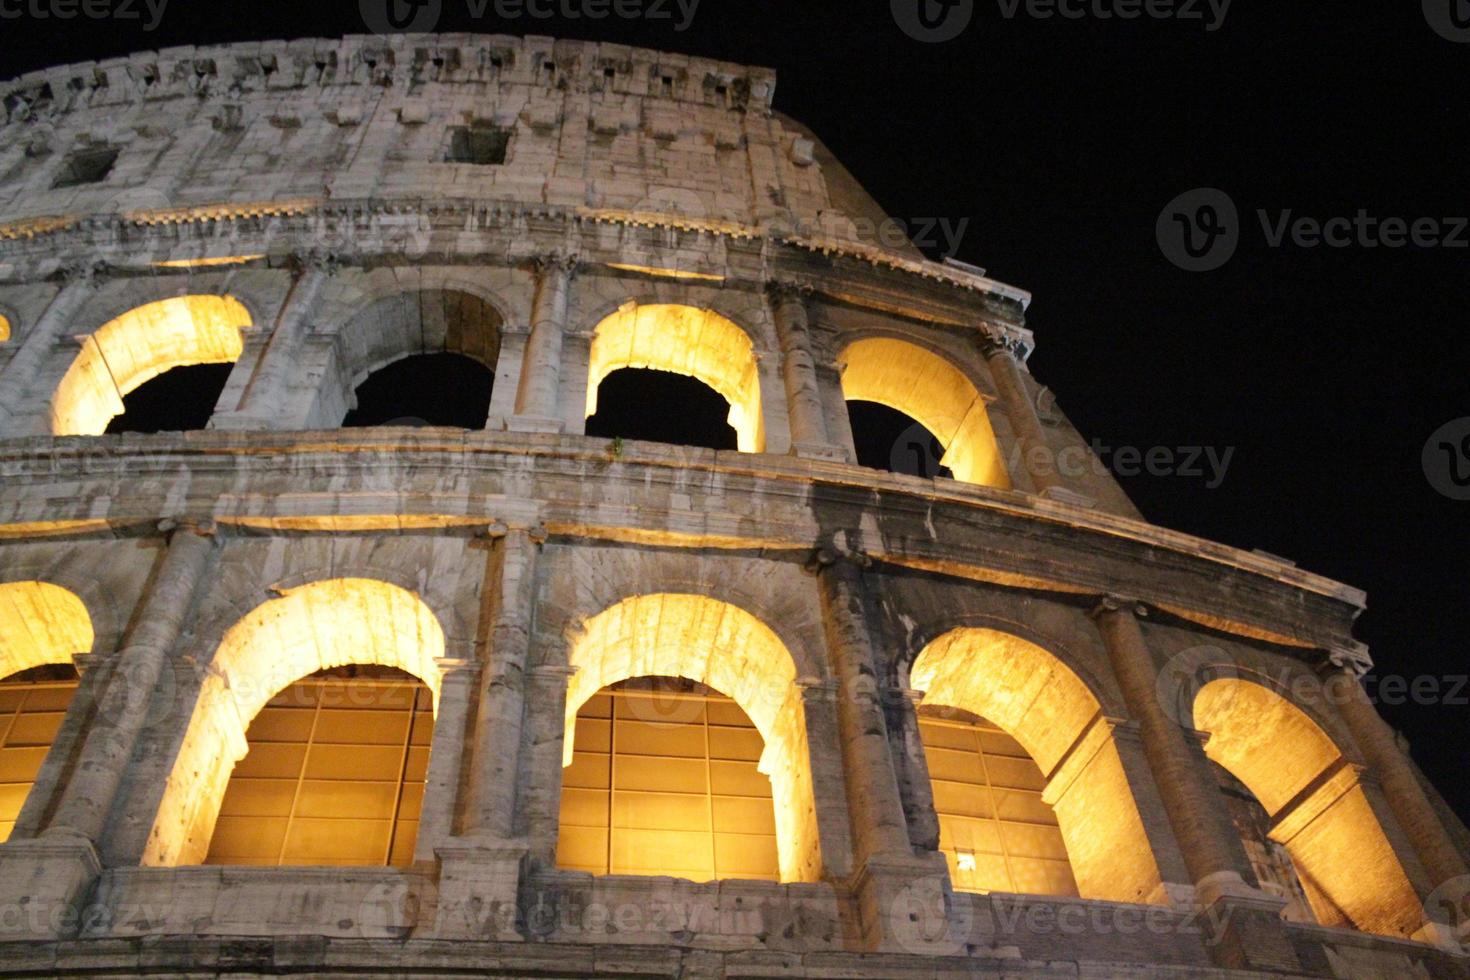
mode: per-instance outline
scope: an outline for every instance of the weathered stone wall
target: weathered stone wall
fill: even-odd
[[[82,669],[82,683],[0,860],[0,974],[282,973],[713,976],[1467,976],[1453,921],[1432,899],[1463,873],[1463,854],[1429,798],[1400,792],[1414,765],[1350,698],[1367,655],[1350,637],[1363,595],[1282,562],[1147,525],[1104,472],[1033,468],[1027,456],[1091,453],[1024,364],[1032,346],[1023,291],[844,233],[872,204],[823,170],[825,153],[770,111],[770,72],[649,52],[532,38],[418,37],[185,49],[39,73],[6,85],[0,144],[0,310],[12,327],[0,350],[0,585],[45,581],[76,595],[92,621],[93,649],[56,652]],[[287,600],[314,588],[359,596],[365,618],[390,608],[434,644],[414,666],[438,704],[415,864],[409,869],[196,867],[252,710],[272,690],[269,649],[242,656],[232,628],[277,609],[319,646],[317,661],[283,641],[279,663],[403,662],[401,627],[343,651],[341,609]],[[725,685],[768,736],[763,768],[782,788],[783,882],[689,881],[566,873],[553,863],[574,667],[607,679],[635,661]],[[1083,898],[955,894],[945,869],[916,704],[948,704],[1001,722],[1042,767]],[[759,453],[587,439],[584,427],[598,327],[630,305],[709,311],[738,330],[759,404]],[[142,305],[187,296],[233,297],[247,312],[239,354],[207,431],[144,436],[54,436],[55,394],[95,331]],[[1278,815],[1307,859],[1337,875],[1313,901],[1347,897],[1333,928],[1290,925],[1256,884],[1207,767],[1245,739],[1219,684],[1262,690],[1257,712],[1336,756]],[[844,396],[845,352],[874,339],[914,351],[908,391],[871,371],[862,383],[914,416],[946,394],[955,431],[994,441],[988,481],[923,480],[856,467]],[[394,358],[446,348],[492,360],[496,386],[481,430],[338,428],[362,379]],[[443,163],[449,127],[481,123],[510,135],[504,165]],[[93,145],[119,149],[113,171],[98,185],[51,188],[62,156]],[[700,375],[684,340],[639,348],[639,361]],[[422,296],[468,296],[473,322],[445,323]],[[634,609],[639,633],[607,628],[600,615]],[[1376,897],[1343,892],[1355,875]]]

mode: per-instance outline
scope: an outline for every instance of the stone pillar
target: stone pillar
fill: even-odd
[[[518,829],[523,828],[529,843],[532,860],[544,867],[554,867],[559,825],[559,813],[563,774],[566,700],[569,680],[576,669],[560,664],[544,664],[530,670],[520,780],[524,792],[518,801],[516,821]]]
[[[75,748],[85,736],[88,720],[110,673],[108,661],[92,653],[73,654],[73,662],[79,673],[79,683],[30,791],[26,797],[9,838],[11,842],[35,837],[43,827],[54,797],[59,793],[66,777],[67,762]]]
[[[490,530],[495,543],[488,561],[482,611],[486,649],[475,728],[470,800],[466,816],[466,835],[508,839],[514,836],[519,761],[525,720],[525,692],[537,558],[541,544],[546,540],[545,528],[508,528],[502,525]]]
[[[986,336],[981,348],[989,364],[997,390],[1011,422],[1020,456],[1018,469],[1028,475],[1036,493],[1050,496],[1056,491],[1065,491],[1030,394],[1020,356],[1024,348],[1019,340],[999,333]]]
[[[1221,966],[1236,969],[1300,969],[1279,917],[1286,903],[1248,885],[1240,871],[1249,864],[1198,737],[1182,729],[1165,711],[1157,690],[1158,670],[1136,617],[1145,611],[1134,601],[1110,596],[1103,599],[1090,613],[1104,641],[1115,676],[1139,733],[1167,815],[1195,888],[1195,902],[1208,910],[1210,952]]]
[[[1437,888],[1457,879],[1470,883],[1470,871],[1425,793],[1412,762],[1400,748],[1394,731],[1382,718],[1359,682],[1359,674],[1346,656],[1334,656],[1327,688],[1371,772],[1378,780],[1394,814],[1428,873],[1433,886]],[[1462,895],[1470,887],[1467,883],[1459,890]],[[1463,923],[1464,908],[1459,911]]]
[[[460,793],[467,729],[472,698],[480,672],[478,663],[465,657],[439,659],[440,685],[415,853],[415,863],[433,861],[436,849],[447,843],[454,831],[457,811],[461,808]]]
[[[822,861],[822,876],[827,879],[844,879],[852,873],[852,828],[846,800],[846,781],[840,768],[832,766],[813,766],[811,774]],[[800,689],[809,750],[812,759],[839,758],[841,754],[841,738],[836,716],[837,682],[806,676],[795,681]]]
[[[170,536],[152,585],[139,610],[131,635],[118,653],[73,770],[43,836],[70,836],[98,842],[139,735],[148,717],[148,705],[197,596],[203,587],[215,540],[213,524],[165,522],[159,527]]]
[[[236,374],[246,372],[234,411],[218,412],[210,423],[210,428],[233,430],[300,427],[306,424],[305,412],[293,409],[288,394],[291,378],[300,370],[302,350],[326,284],[337,273],[338,265],[336,254],[312,251],[293,254],[290,259],[293,281],[275,317],[274,326],[250,364],[242,357],[226,386],[227,391],[237,386]]]
[[[575,256],[553,255],[538,260],[538,276],[532,310],[531,330],[526,343],[517,393],[515,415],[508,424],[512,430],[560,432],[562,425],[559,412],[562,348],[572,280],[579,261]]]
[[[11,431],[13,419],[17,421],[24,415],[45,415],[42,405],[28,405],[27,398],[44,363],[62,337],[74,332],[74,319],[101,284],[106,267],[101,264],[84,264],[65,267],[60,274],[61,287],[35,324],[28,329],[19,347],[0,373],[0,435],[22,435],[42,433]]]
[[[862,945],[869,950],[902,952],[943,951],[950,954],[964,950],[952,937],[950,892],[946,864],[937,852],[917,856],[912,848],[880,696],[880,669],[869,628],[862,568],[868,561],[861,553],[838,554],[823,548],[810,564],[818,579],[828,653],[837,681],[837,721],[854,853],[853,893],[856,898]]]
[[[800,289],[773,283],[769,290],[769,302],[780,348],[782,377],[786,398],[792,455],[839,460],[844,455],[832,445],[827,432],[825,413],[810,344],[810,326],[806,300]]]
[[[938,851],[940,828],[933,796],[932,785],[917,715],[917,708],[924,696],[923,692],[889,686],[885,691],[890,733],[895,753],[901,762],[899,780],[906,813],[912,847],[922,851]]]

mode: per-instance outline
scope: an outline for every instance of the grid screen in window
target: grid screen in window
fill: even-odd
[[[293,684],[270,701],[252,721],[247,732],[248,754],[234,766],[205,863],[244,865],[404,866],[412,863],[433,725],[432,695],[425,685],[408,675],[388,668],[344,668],[321,672]]]
[[[1077,887],[1053,810],[1040,798],[1045,780],[1038,766],[1015,740],[984,719],[955,709],[920,707],[919,723],[941,830],[940,847],[948,863],[954,887],[959,891],[1077,896]]]
[[[0,681],[0,843],[9,838],[21,809],[78,686],[77,674],[73,668],[65,666],[35,668]]]
[[[779,880],[770,780],[756,769],[764,745],[759,733],[734,701],[701,685],[669,679],[644,679],[610,687],[591,698],[577,714],[573,763],[564,771],[558,852],[559,867],[598,874],[663,875],[699,881],[722,879]]]

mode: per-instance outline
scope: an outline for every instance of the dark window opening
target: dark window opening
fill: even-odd
[[[102,182],[111,170],[120,152],[116,147],[75,151],[66,157],[52,185],[53,189],[69,187]]]
[[[509,131],[489,126],[461,126],[450,128],[450,142],[445,158],[445,162],[486,166],[505,164],[510,136]]]
[[[343,428],[389,426],[435,426],[477,430],[486,428],[494,377],[490,370],[474,359],[455,353],[409,355],[373,373],[356,389],[357,407],[348,413],[342,424]]]
[[[233,367],[231,363],[182,366],[163,372],[133,390],[123,397],[124,411],[113,418],[105,430],[107,434],[126,433],[151,433],[200,430],[205,428],[210,420]]]
[[[633,439],[722,450],[737,450],[737,434],[727,421],[730,405],[718,392],[696,379],[668,372],[648,369],[626,368],[611,372],[598,387],[598,411],[587,419],[586,435],[599,437]]]
[[[945,450],[937,438],[925,426],[903,413],[875,402],[852,400],[847,403],[859,465],[899,474],[923,477],[953,479],[953,472],[941,463]]]

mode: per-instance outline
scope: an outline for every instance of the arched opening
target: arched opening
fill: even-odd
[[[1269,839],[1286,847],[1317,921],[1330,926],[1352,926],[1364,931],[1412,938],[1422,928],[1421,904],[1385,833],[1372,802],[1361,787],[1357,768],[1348,763],[1326,732],[1301,709],[1275,691],[1252,680],[1233,676],[1214,679],[1200,688],[1193,705],[1195,727],[1209,734],[1206,755],[1247,787],[1270,817]]]
[[[108,434],[129,432],[146,433],[199,430],[207,426],[232,370],[232,364],[204,364],[171,368],[123,396],[123,412],[113,417],[105,429]]]
[[[926,478],[954,478],[953,471],[941,462],[945,454],[944,446],[932,432],[908,415],[876,402],[854,400],[846,402],[859,465],[895,473]]]
[[[169,298],[136,307],[107,323],[88,336],[53,396],[51,410],[52,430],[55,435],[100,435],[128,408],[124,400],[134,390],[176,368],[197,365],[232,364],[242,351],[241,329],[251,325],[251,317],[243,305],[230,296],[192,295]],[[171,420],[147,431],[182,429],[179,417],[163,414]],[[190,382],[200,388],[197,398],[207,397],[199,382]],[[167,382],[164,389],[170,389],[178,380]],[[144,431],[139,428],[125,428],[118,431]]]
[[[712,719],[722,720],[718,737],[729,742],[725,749],[711,748],[706,765],[728,771],[732,780],[722,788],[743,791],[715,794],[731,798],[716,824],[711,817],[709,849],[721,846],[721,830],[741,807],[759,810],[758,777],[769,781],[776,851],[776,873],[782,881],[819,881],[821,862],[804,714],[794,661],[772,629],[739,607],[700,595],[658,594],[629,598],[591,618],[571,651],[570,666],[577,669],[568,686],[564,765],[574,767],[577,750],[598,745],[595,714],[579,729],[579,713],[602,692],[628,681],[643,678],[668,678],[686,682],[691,701],[673,701],[675,717],[702,715],[706,731]],[[712,858],[709,872],[749,877],[762,867],[755,857],[759,841],[747,840],[747,854],[737,859],[728,833],[723,839],[730,857],[722,867]],[[599,842],[579,825],[572,834],[583,839],[559,845],[559,853],[583,867],[595,866]],[[569,768],[563,792],[570,818],[587,802],[576,791],[596,788],[591,773]],[[684,858],[651,858],[651,868],[620,873],[660,874],[678,859],[683,870],[703,874],[703,867]],[[617,690],[610,692],[610,702],[624,696],[628,711],[658,712],[658,702]],[[762,745],[754,774],[749,772],[751,734],[740,735],[737,714],[747,717]],[[693,739],[696,729],[681,729],[680,738]],[[622,861],[614,867],[626,869],[641,866]],[[640,738],[649,732],[633,726]]]
[[[356,407],[349,411],[342,424],[344,428],[400,425],[455,427],[465,429],[483,429],[486,423],[494,380],[493,372],[481,363],[463,355],[451,353],[409,355],[372,373],[355,390]]]
[[[1053,654],[1020,637],[990,629],[960,628],[941,635],[922,650],[911,668],[911,687],[922,692],[921,719],[933,709],[959,709],[964,726],[943,732],[921,720],[921,733],[937,748],[939,766],[928,756],[942,828],[948,807],[953,840],[958,840],[959,817],[975,842],[994,829],[1002,840],[972,851],[977,872],[983,861],[995,872],[994,854],[1026,856],[1008,874],[1049,889],[1049,893],[1125,902],[1159,901],[1161,879],[1110,722],[1086,684]],[[985,780],[992,763],[1005,771],[1004,818],[994,779]],[[1065,855],[1058,853],[1043,807],[1052,811]],[[1076,890],[1069,889],[1061,865],[1065,856]],[[985,783],[990,789],[988,802],[971,788]],[[1005,840],[1017,842],[1014,853]],[[950,860],[959,868],[958,852]]]
[[[225,792],[205,864],[404,866],[412,863],[433,723],[432,693],[424,683],[398,669],[354,666],[320,671],[290,685],[262,708],[246,730],[247,754],[235,765]]]
[[[751,720],[733,700],[704,685],[676,678],[636,678],[607,687],[587,701],[576,714],[573,761],[564,774],[557,861],[559,867],[599,874],[663,875],[698,881],[725,879],[780,880],[770,779],[757,768],[765,745]]]
[[[762,452],[765,446],[758,369],[753,345],[747,333],[730,320],[710,310],[671,304],[640,305],[630,302],[598,324],[591,347],[586,412],[588,419],[601,414],[602,385],[614,372],[631,367],[691,377],[719,394],[728,405],[726,420],[736,434],[736,448],[743,452]],[[662,406],[662,414],[671,416],[685,411],[682,404],[671,402]]]
[[[940,851],[945,855],[955,890],[982,893],[993,892],[1074,896],[1079,894],[1054,810],[1042,799],[1046,780],[1039,767],[1016,740],[985,719],[958,709],[925,705],[918,710],[918,721],[940,826]]]
[[[442,425],[477,430],[485,428],[502,340],[502,316],[488,300],[459,289],[424,289],[393,295],[376,301],[357,315],[338,335],[341,388],[326,393],[315,414],[323,423],[354,427],[386,425]]]
[[[889,338],[868,338],[849,345],[840,358],[843,393],[848,402],[873,402],[903,414],[943,446],[943,456],[937,461],[961,481],[1005,488],[1011,484],[992,429],[984,399],[965,375],[942,357],[911,343]],[[902,455],[903,447],[889,444],[891,448],[874,450],[881,469],[893,468],[891,463],[883,464],[883,456]],[[860,445],[874,438],[858,428],[861,418],[854,418],[854,441]],[[919,432],[907,430],[907,438],[919,438]]]
[[[68,590],[39,580],[0,584],[0,842],[8,839],[79,683],[73,663],[75,654],[91,652],[94,641],[93,627],[82,600]]]
[[[633,439],[725,450],[738,449],[738,435],[727,421],[729,405],[718,392],[696,379],[658,370],[623,368],[610,373],[599,386],[598,412],[587,419],[585,432],[588,436]]]
[[[231,774],[250,748],[246,731],[264,708],[296,682],[321,672],[356,665],[392,668],[417,680],[427,689],[432,709],[437,703],[445,635],[433,613],[415,594],[383,581],[348,578],[321,581],[293,588],[255,608],[227,630],[204,676],[193,712],[170,773],[143,860],[144,865],[200,864],[208,854]],[[402,716],[375,729],[377,713],[371,708],[343,720],[383,738],[402,727]],[[412,708],[407,731],[422,723],[417,706]],[[407,757],[426,747],[410,742]],[[406,783],[409,771],[417,772],[416,763],[400,775]],[[254,762],[241,771],[253,774]]]

